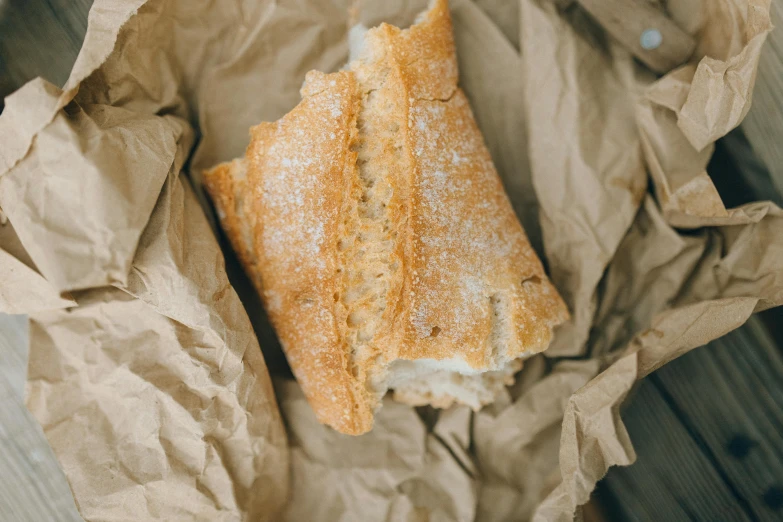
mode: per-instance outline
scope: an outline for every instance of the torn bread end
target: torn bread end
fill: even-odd
[[[450,369],[448,364],[437,364],[444,362],[423,360],[413,361],[396,361],[390,366],[389,388],[393,390],[395,400],[415,406],[430,405],[441,408],[446,408],[456,404],[466,405],[475,410],[493,402],[506,386],[513,384],[514,374],[522,368],[522,359],[516,359],[507,363],[498,370],[470,373],[464,373]]]
[[[509,202],[464,93],[457,87],[457,62],[447,1],[435,0],[414,26],[404,30],[385,24],[369,29],[357,25],[351,32],[351,61],[345,70],[330,74],[311,71],[301,91],[303,101],[279,121],[254,126],[244,161],[222,165],[205,174],[206,187],[219,209],[221,223],[258,290],[292,368],[319,421],[343,433],[357,435],[370,430],[384,394],[391,389],[396,400],[410,404],[446,407],[459,402],[475,409],[494,401],[521,367],[523,359],[548,347],[554,326],[568,319],[567,309],[548,279]]]

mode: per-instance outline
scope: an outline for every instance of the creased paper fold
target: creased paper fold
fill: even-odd
[[[27,401],[58,457],[85,520],[123,519],[206,520],[341,520],[450,521],[571,520],[610,465],[630,465],[635,457],[619,408],[634,383],[667,362],[741,325],[753,312],[783,303],[783,212],[765,201],[726,209],[706,169],[713,142],[739,123],[749,107],[760,50],[770,29],[768,0],[670,0],[667,12],[699,42],[693,62],[656,79],[576,5],[560,11],[552,0],[452,0],[461,81],[511,199],[572,313],[573,321],[558,330],[551,351],[529,360],[508,395],[483,411],[414,409],[387,401],[371,434],[358,438],[344,437],[318,424],[295,382],[281,373],[272,388],[257,340],[274,361],[274,340],[241,275],[231,274],[248,313],[226,275],[223,256],[233,256],[213,236],[199,182],[199,170],[242,153],[250,125],[280,117],[297,102],[299,87],[308,69],[335,70],[345,62],[349,0],[214,1],[96,0],[91,11],[86,41],[64,89],[36,79],[8,98],[0,122],[0,206],[10,223],[0,228],[1,310],[32,315]],[[365,0],[361,17],[365,23],[409,23],[426,2]]]

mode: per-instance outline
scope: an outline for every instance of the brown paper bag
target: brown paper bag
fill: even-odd
[[[0,229],[0,311],[31,314],[31,352],[28,376],[28,407],[40,422],[70,482],[79,510],[87,521],[114,518],[181,520],[570,520],[609,466],[632,464],[635,455],[618,410],[634,383],[668,361],[741,325],[753,312],[783,303],[783,212],[773,204],[757,202],[726,210],[705,169],[714,141],[739,123],[749,106],[761,46],[770,27],[768,0],[670,0],[668,13],[699,42],[692,62],[656,80],[575,4],[560,12],[551,0],[452,0],[461,81],[516,210],[572,312],[573,320],[559,329],[551,350],[528,361],[508,395],[483,411],[414,409],[387,400],[371,434],[353,439],[318,425],[296,384],[281,371],[273,392],[251,323],[273,368],[279,356],[257,300],[240,273],[231,276],[250,317],[229,285],[220,251],[198,202],[211,214],[199,186],[199,170],[242,153],[250,125],[280,117],[298,102],[298,89],[308,69],[335,70],[345,61],[348,0],[221,1],[95,0],[84,47],[63,90],[36,79],[8,98],[0,122],[0,203],[10,222]],[[425,1],[364,1],[362,20],[410,23]]]

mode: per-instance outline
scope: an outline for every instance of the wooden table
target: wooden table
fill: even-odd
[[[27,359],[27,317],[0,314],[0,520],[11,522],[56,521],[81,521],[65,477],[37,422],[27,410],[23,402]]]
[[[783,358],[780,347],[783,337],[781,312],[772,311],[752,319],[748,325],[670,363],[641,382],[625,409],[624,418],[638,454],[638,462],[629,468],[613,468],[597,488],[589,514],[590,520],[655,521],[703,520],[783,520]],[[22,404],[26,357],[26,323],[24,317],[0,315],[0,520],[18,521],[80,520],[66,481],[40,428]],[[86,15],[92,0],[0,0],[0,97],[7,95],[26,81],[40,75],[58,85],[65,82],[86,30]],[[722,141],[716,154],[724,168],[733,160],[749,191],[781,201],[773,186],[783,187],[783,116],[774,119],[768,116],[783,113],[783,32],[776,31],[765,49],[753,108],[743,127],[748,140],[739,132]],[[772,0],[777,26],[783,25],[783,0]]]

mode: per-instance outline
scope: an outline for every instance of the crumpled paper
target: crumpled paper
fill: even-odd
[[[387,400],[370,435],[346,437],[318,424],[295,382],[289,378],[258,301],[225,244],[216,242],[209,226],[212,212],[199,186],[199,170],[242,154],[250,125],[280,117],[298,102],[298,89],[308,69],[335,70],[345,62],[349,0],[212,1],[95,0],[86,41],[64,89],[36,79],[9,97],[0,120],[0,206],[10,222],[0,228],[0,312],[31,314],[31,343],[26,399],[61,463],[85,520],[126,519],[203,520],[481,520],[571,520],[610,465],[630,465],[636,457],[618,409],[636,381],[672,359],[741,325],[754,312],[783,303],[783,211],[764,201],[726,209],[706,169],[714,141],[736,126],[748,111],[761,47],[770,27],[768,0],[669,0],[668,13],[699,42],[691,63],[656,79],[575,4],[561,10],[550,0],[452,0],[461,81],[516,211],[573,313],[572,321],[560,328],[548,353],[530,359],[506,395],[484,410],[411,408]],[[362,21],[409,24],[425,1],[363,1]],[[273,390],[257,339],[276,378]]]

